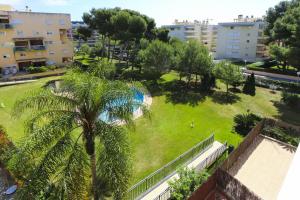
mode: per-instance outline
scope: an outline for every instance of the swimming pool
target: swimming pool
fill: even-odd
[[[136,103],[141,104],[144,102],[145,98],[145,97],[144,93],[138,90],[134,89],[132,89],[134,93],[134,97],[133,101]],[[108,110],[105,111],[99,115],[99,119],[105,122],[109,123],[117,121],[118,119],[115,118],[111,119],[110,119]],[[128,102],[125,101],[127,100],[116,100],[116,102],[114,102],[110,105],[113,107],[119,107]],[[133,106],[132,110],[133,112],[134,113],[138,111],[139,107],[137,106]]]

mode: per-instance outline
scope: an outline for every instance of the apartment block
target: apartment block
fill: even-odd
[[[183,41],[194,40],[196,40],[203,43],[211,52],[216,52],[217,28],[219,28],[215,25],[210,25],[208,21],[208,20],[203,21],[201,22],[196,20],[192,22],[190,22],[186,20],[181,22],[177,20],[176,19],[173,25],[165,25],[161,27],[165,28],[169,30],[169,36],[177,38]]]
[[[251,62],[260,61],[266,58],[268,55],[265,43],[264,29],[265,23],[262,19],[258,18],[250,17],[243,17],[243,15],[239,15],[233,22],[221,23],[218,24],[217,44],[216,51],[215,59],[232,59]]]
[[[86,40],[88,41],[83,41],[82,39],[78,39],[74,37],[73,39],[74,41],[74,46],[78,48],[79,48],[81,44],[85,43],[89,45],[90,47],[94,47],[96,42],[99,40],[99,33],[95,30],[94,30],[91,37]],[[72,21],[72,29],[73,35],[75,35],[77,30],[77,28],[82,27],[88,27],[88,25],[87,25],[82,21]]]
[[[73,56],[72,29],[70,14],[49,13],[31,12],[30,10],[22,11],[14,11],[8,6],[0,6],[0,68],[3,74],[15,73],[18,71],[22,71],[26,69],[26,67],[33,66],[58,65],[63,65],[72,60]]]

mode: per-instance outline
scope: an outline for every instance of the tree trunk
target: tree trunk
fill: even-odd
[[[107,54],[108,60],[109,62],[110,60],[110,47],[111,39],[112,38],[108,37],[108,54],[107,52],[108,56]]]
[[[96,171],[96,157],[94,152],[91,156],[90,154],[91,169],[92,181],[92,191],[94,200],[98,200],[99,199],[96,189],[97,191],[97,187],[96,176],[97,178]]]

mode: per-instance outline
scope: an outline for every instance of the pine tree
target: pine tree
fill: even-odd
[[[248,76],[246,80],[243,88],[243,92],[246,94],[248,94],[252,96],[255,96],[256,91],[255,84],[255,77],[253,73],[252,72],[251,76]]]

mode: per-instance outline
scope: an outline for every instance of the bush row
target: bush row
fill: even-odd
[[[300,84],[295,82],[291,82],[283,81],[268,79],[264,79],[256,77],[256,85],[263,87],[270,88],[273,86],[277,87],[273,89],[283,90],[287,90],[286,91],[300,94]]]
[[[50,66],[45,66],[37,67],[31,66],[26,69],[27,72],[32,73],[36,73],[45,72],[50,70],[54,70],[58,67],[54,65],[48,65]]]

